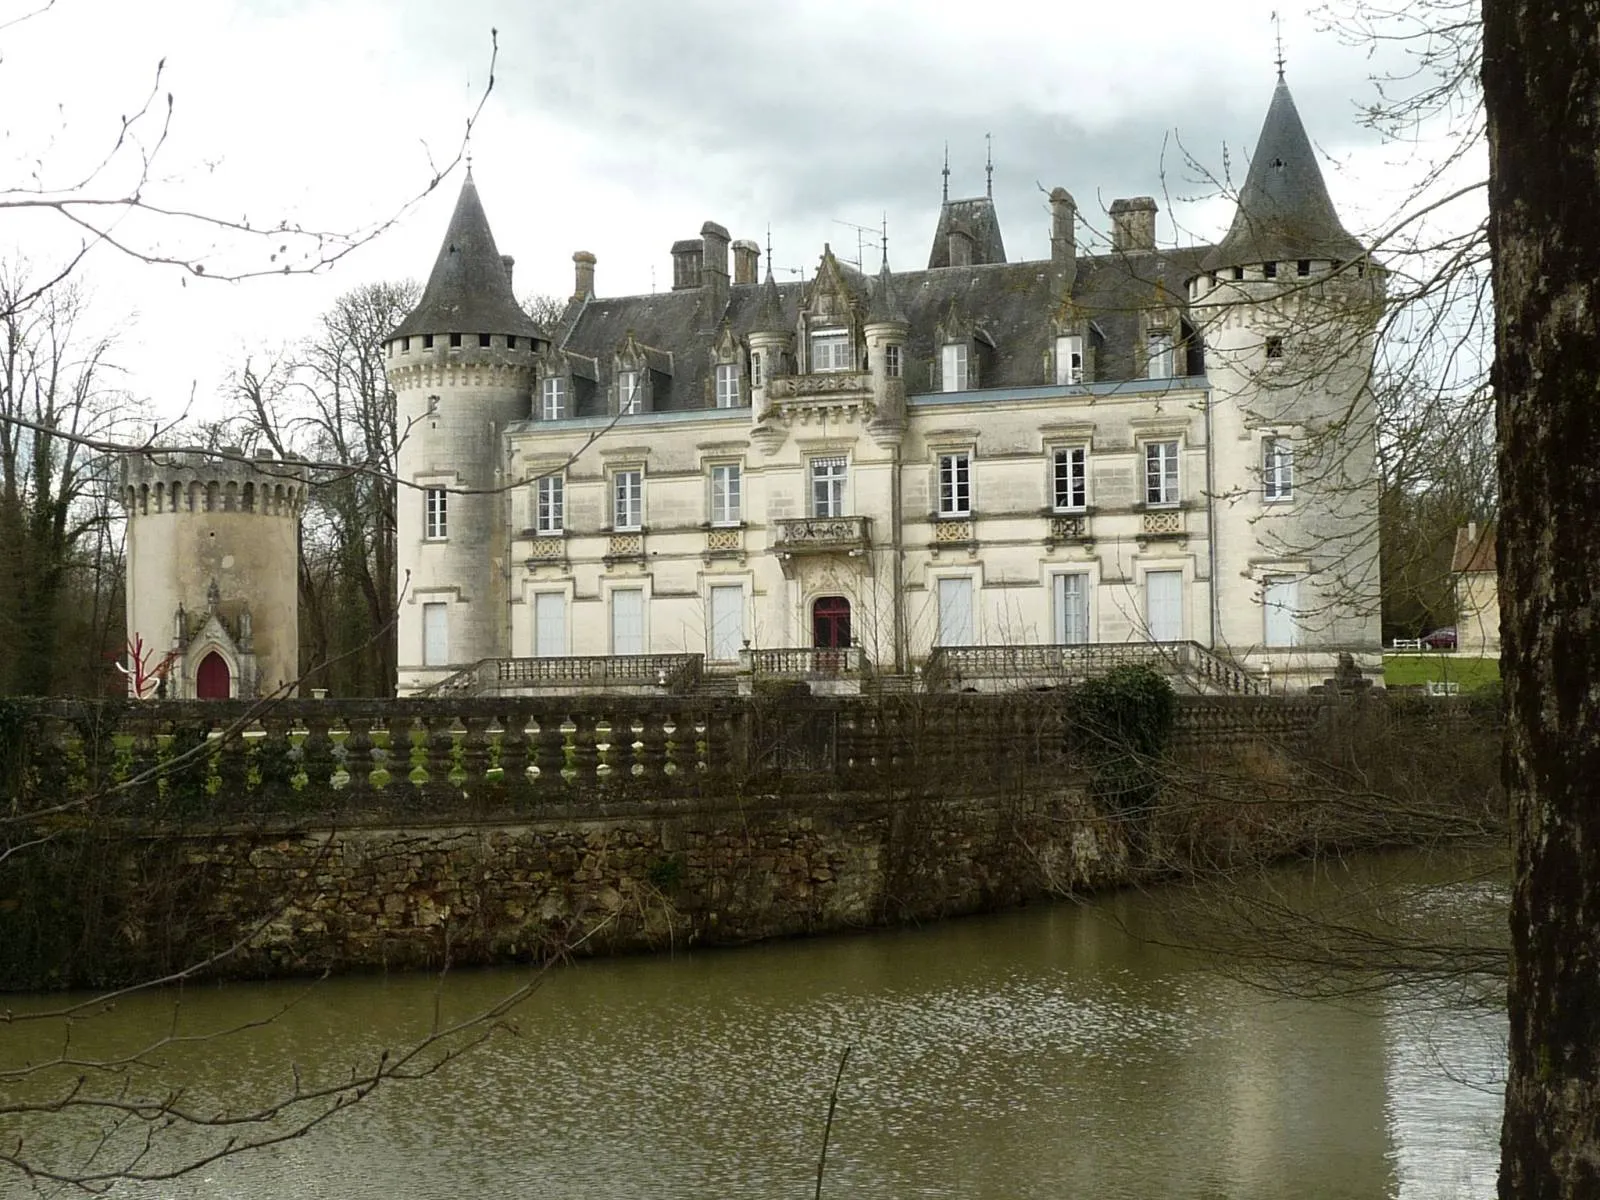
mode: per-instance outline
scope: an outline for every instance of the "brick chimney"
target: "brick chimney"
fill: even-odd
[[[1155,250],[1155,226],[1158,207],[1154,199],[1147,196],[1114,200],[1110,207],[1113,229],[1113,249],[1119,252],[1132,253]]]
[[[574,299],[582,300],[593,296],[596,258],[591,252],[580,250],[573,254],[574,272]]]

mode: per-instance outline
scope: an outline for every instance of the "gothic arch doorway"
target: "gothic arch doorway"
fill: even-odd
[[[231,673],[226,661],[217,651],[212,651],[203,658],[198,667],[196,674],[196,694],[198,699],[227,699],[231,697]]]

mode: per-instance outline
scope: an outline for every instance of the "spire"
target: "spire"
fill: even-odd
[[[784,318],[782,298],[774,278],[769,254],[767,270],[762,288],[761,297],[750,332],[765,333],[790,333],[790,329]]]
[[[895,291],[887,257],[885,252],[866,316],[867,323],[908,323],[908,319]]]
[[[1285,60],[1283,52],[1283,44],[1281,30],[1281,21],[1277,10],[1272,10],[1271,17],[1275,27],[1277,82],[1282,85],[1285,81]]]
[[[993,167],[992,152],[992,134],[986,133],[986,194],[991,200],[993,195],[992,186]]]
[[[944,162],[942,171],[943,181],[942,203],[948,203],[949,199],[949,180],[950,174],[949,161],[948,142],[946,140],[944,150]]]
[[[390,336],[448,333],[545,336],[516,302],[505,261],[498,252],[469,167],[465,176],[452,218],[419,305]]]
[[[1343,228],[1327,191],[1316,156],[1285,82],[1278,82],[1239,199],[1236,213],[1227,237],[1206,256],[1201,269],[1211,271],[1222,267],[1302,258],[1351,259],[1366,253],[1360,243]]]

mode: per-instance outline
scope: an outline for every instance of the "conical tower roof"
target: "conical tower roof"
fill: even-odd
[[[446,235],[418,307],[400,325],[391,337],[432,333],[483,333],[537,337],[546,336],[516,302],[507,268],[498,251],[469,168],[465,177]]]
[[[1260,262],[1310,258],[1349,260],[1365,253],[1364,247],[1343,228],[1328,193],[1315,154],[1286,83],[1280,76],[1240,195],[1238,208],[1227,236],[1206,257],[1201,268],[1206,271]]]
[[[792,333],[792,324],[784,319],[782,298],[769,265],[762,288],[761,298],[750,332],[765,333]]]
[[[867,323],[891,323],[908,324],[908,318],[894,288],[886,254],[883,259],[868,309]]]

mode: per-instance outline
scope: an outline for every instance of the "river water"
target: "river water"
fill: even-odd
[[[1336,1002],[1265,995],[1220,966],[1147,940],[1170,897],[1125,895],[912,929],[668,956],[582,963],[551,971],[511,1017],[517,1027],[431,1078],[385,1088],[301,1139],[209,1165],[177,1181],[117,1188],[118,1197],[388,1200],[507,1198],[810,1198],[831,1088],[844,1049],[850,1048],[831,1132],[824,1195],[836,1197],[1051,1197],[1312,1200],[1489,1196],[1493,1193],[1504,1017],[1437,1010],[1410,991]],[[156,1051],[162,1069],[131,1071],[129,1087],[152,1094],[165,1076],[188,1083],[183,1102],[204,1108],[268,1099],[291,1082],[294,1063],[311,1079],[369,1064],[377,1050],[493,1002],[533,974],[508,968],[446,977],[342,978],[310,984],[230,985],[131,998],[74,1026],[72,1056],[104,1055],[162,1035],[215,1033],[258,1021],[259,1027]],[[60,1022],[0,1027],[1,1068],[63,1050]],[[56,1122],[16,1130],[34,1161],[85,1162],[90,1142]],[[0,1194],[33,1194],[0,1167]],[[140,1165],[152,1168],[174,1149],[166,1142]],[[119,1145],[92,1159],[110,1166]]]

